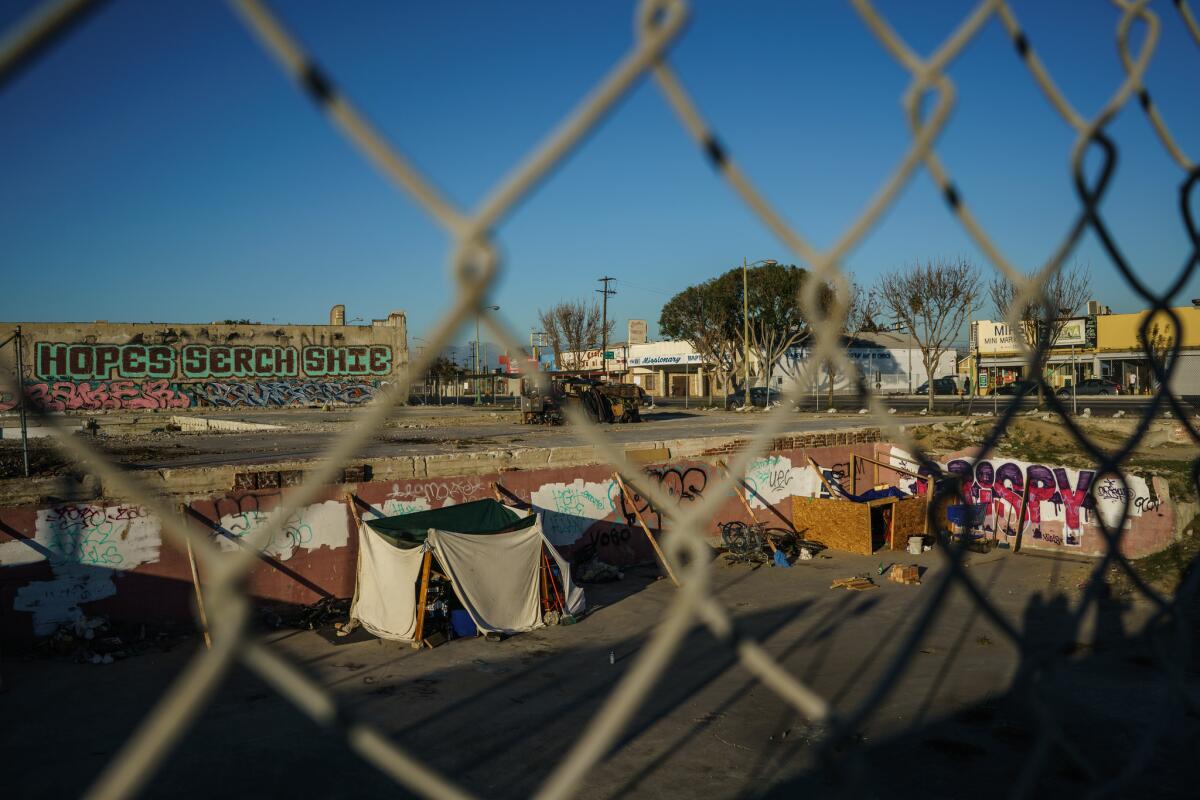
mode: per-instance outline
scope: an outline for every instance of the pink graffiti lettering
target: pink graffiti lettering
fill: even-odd
[[[25,385],[26,400],[33,407],[51,411],[82,410],[187,408],[192,404],[189,396],[166,380],[139,382],[127,380],[114,381],[34,383]],[[6,394],[0,401],[0,411],[16,408],[15,398]]]
[[[1060,497],[1065,508],[1066,527],[1078,530],[1080,526],[1080,508],[1088,508],[1092,506],[1089,490],[1094,474],[1090,471],[1080,471],[1077,486],[1072,490],[1066,469],[1060,467],[1053,469]]]

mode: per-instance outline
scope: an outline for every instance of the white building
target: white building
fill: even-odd
[[[656,397],[703,397],[711,390],[715,394],[720,393],[720,375],[714,373],[713,365],[705,361],[687,341],[662,341],[628,346],[625,380],[639,385],[650,395]]]
[[[862,333],[849,342],[847,353],[863,375],[869,388],[885,393],[910,393],[927,380],[922,354],[916,339],[906,334],[894,332]],[[808,345],[791,349],[779,362],[771,377],[773,387],[784,390],[797,380],[810,354]],[[934,377],[955,376],[957,372],[957,355],[953,348],[942,353],[934,370]],[[834,375],[834,391],[844,393],[854,392],[854,387],[848,375],[840,372]],[[829,375],[822,369],[816,388],[824,394],[829,391]],[[814,390],[812,376],[805,376],[802,391],[810,392]]]

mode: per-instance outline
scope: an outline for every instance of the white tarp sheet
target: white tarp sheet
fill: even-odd
[[[540,521],[531,527],[509,533],[480,535],[431,530],[424,546],[407,549],[396,548],[364,524],[361,528],[357,586],[350,614],[351,620],[360,622],[370,633],[385,639],[412,641],[416,631],[417,594],[422,561],[427,548],[432,551],[479,630],[506,633],[524,632],[543,625],[539,589],[542,545],[558,565],[565,594],[564,603],[568,613],[580,615],[586,607],[583,589],[571,580],[569,565],[544,535]]]
[[[451,581],[458,597],[480,630],[507,633],[528,631],[541,624],[539,589],[539,568],[543,538],[539,526],[535,524],[527,529],[506,533],[483,535],[465,534],[434,530],[428,540],[435,554]]]
[[[350,620],[359,622],[374,635],[384,639],[412,641],[415,634],[417,584],[424,555],[424,548],[401,549],[393,546],[366,525],[359,527],[359,553],[357,583],[350,613]]]

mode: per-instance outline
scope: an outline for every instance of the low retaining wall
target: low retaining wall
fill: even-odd
[[[543,512],[546,534],[567,556],[594,554],[617,566],[648,562],[654,557],[636,519],[635,508],[656,531],[665,527],[659,513],[640,496],[624,497],[613,479],[613,468],[600,463],[590,447],[386,459],[347,469],[339,482],[323,488],[312,502],[294,514],[261,551],[246,588],[256,599],[303,606],[325,597],[349,597],[354,589],[358,542],[345,496],[350,492],[381,515],[393,515],[491,497],[498,487],[511,503],[528,503]],[[36,499],[0,506],[0,635],[11,640],[47,634],[83,615],[142,621],[191,619],[192,587],[186,555],[164,541],[160,522],[140,506],[105,497],[94,480],[84,496],[72,501]],[[210,536],[225,551],[237,550],[246,537],[269,522],[283,497],[304,479],[302,464],[159,471],[148,475],[180,506],[189,524]],[[776,527],[791,528],[792,496],[829,497],[809,458],[819,464],[827,480],[848,484],[852,453],[903,466],[903,454],[880,439],[878,428],[778,438],[767,455],[753,460],[743,475],[757,519]],[[720,461],[740,448],[741,440],[713,438],[649,443],[627,455],[644,466],[640,482],[658,484],[678,506],[693,503],[714,492]],[[1022,545],[1091,554],[1104,551],[1090,515],[1104,512],[1080,500],[1080,544],[1067,544],[1062,526],[1073,523],[1063,493],[1032,491]],[[1166,485],[1154,480],[1155,494],[1135,506],[1123,547],[1131,557],[1159,550],[1172,541],[1176,522],[1170,504],[1161,502]],[[1043,474],[1032,464],[1006,468],[1007,484],[977,483],[990,499],[1011,508],[1012,476],[1019,472],[1037,486]],[[740,499],[728,491],[707,526],[708,536],[718,542],[720,522],[750,520]],[[856,459],[858,487],[904,477]],[[1063,474],[1072,492],[1080,489],[1079,475],[1069,470]],[[947,469],[963,469],[950,458]],[[1055,480],[1059,468],[1046,468]]]
[[[543,513],[546,535],[569,557],[584,549],[617,566],[649,562],[654,556],[636,520],[635,507],[653,530],[664,528],[659,513],[635,492],[627,499],[614,482],[612,467],[596,463],[591,447],[542,451],[475,453],[408,460],[408,469],[384,461],[348,470],[343,482],[325,487],[314,501],[296,513],[263,548],[246,587],[255,598],[303,606],[326,596],[349,597],[354,589],[357,541],[345,495],[351,493],[383,516],[493,497],[497,485],[510,502],[531,504]],[[191,619],[192,590],[187,556],[165,542],[160,522],[139,505],[96,499],[0,507],[0,634],[20,640],[47,633],[84,615],[143,621]],[[247,536],[267,524],[286,493],[304,478],[301,470],[221,468],[222,488],[212,487],[213,470],[172,470],[158,474],[196,530],[206,532],[223,550],[236,551]],[[806,458],[813,457],[835,481],[848,471],[851,453],[875,456],[879,430],[866,429],[777,440],[776,444],[795,445],[751,461],[744,477],[756,515],[773,526],[790,528],[792,494],[828,494]],[[679,505],[703,499],[717,480],[718,461],[737,449],[738,439],[702,439],[654,444],[629,454],[644,463],[642,481],[656,483]],[[720,522],[749,519],[740,500],[729,491],[707,531],[717,541]],[[541,467],[519,469],[511,463],[540,459]],[[418,462],[425,475],[412,475]],[[710,450],[713,456],[686,455]],[[567,463],[572,457],[593,463]]]
[[[980,460],[976,450],[966,450],[944,457],[939,463],[945,473],[959,475],[963,482],[962,508],[955,512],[961,527],[988,537],[994,537],[1015,547],[1019,537],[1021,549],[1047,550],[1100,557],[1109,549],[1100,524],[1101,517],[1111,529],[1122,527],[1121,554],[1134,559],[1159,551],[1173,542],[1190,519],[1181,519],[1165,479],[1127,474],[1125,484],[1110,476],[1097,480],[1097,471],[1029,462],[998,456]],[[892,447],[882,461],[926,474],[904,451]],[[899,474],[897,484],[911,491],[915,480]],[[1127,507],[1127,518],[1121,521]]]

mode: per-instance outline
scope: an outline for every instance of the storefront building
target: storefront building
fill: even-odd
[[[1169,317],[1161,313],[1152,318],[1146,326],[1146,344],[1141,334],[1148,312],[1102,315],[1097,318],[1098,335],[1095,357],[1095,374],[1117,382],[1135,394],[1151,394],[1157,389],[1157,382],[1146,351],[1146,345],[1155,356],[1168,358],[1178,338],[1179,350],[1171,377],[1171,389],[1174,394],[1182,396],[1200,395],[1200,306],[1172,308],[1179,320],[1180,330],[1176,333]]]
[[[637,384],[652,397],[693,398],[707,397],[710,393],[716,397],[722,396],[725,391],[721,376],[712,363],[707,361],[687,341],[661,341],[632,345],[628,348],[626,381]]]
[[[1015,333],[1007,323],[988,320],[980,320],[971,322],[969,349],[974,358],[965,360],[970,379],[980,394],[988,394],[1027,376],[1027,359],[1020,351]],[[1047,358],[1045,373],[1046,383],[1054,389],[1095,376],[1096,372],[1094,360],[1097,344],[1097,315],[1065,319]]]
[[[1046,383],[1056,390],[1093,377],[1110,380],[1121,385],[1123,393],[1152,394],[1157,386],[1141,333],[1148,311],[1113,315],[1092,302],[1090,315],[1067,319],[1050,352],[1045,371]],[[1015,380],[1028,377],[1028,361],[1019,351],[1013,332],[1006,323],[983,320],[971,323],[970,355],[961,365],[981,392],[986,394]],[[1178,337],[1180,350],[1171,380],[1172,391],[1179,395],[1200,395],[1200,306],[1173,308],[1180,322],[1178,336],[1166,316],[1161,314],[1145,327],[1150,351],[1167,357]]]

